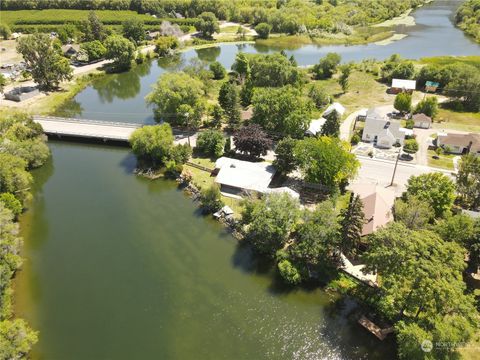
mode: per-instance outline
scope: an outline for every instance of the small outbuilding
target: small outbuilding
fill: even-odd
[[[323,118],[325,118],[329,115],[334,111],[336,111],[342,117],[346,110],[344,106],[337,102],[335,102],[330,105],[327,108],[322,115]]]
[[[311,121],[309,127],[306,132],[306,135],[315,136],[320,133],[326,121],[326,119],[322,117],[323,118],[321,118],[314,120]]]
[[[430,128],[432,123],[432,119],[428,116],[422,113],[418,113],[420,114],[414,114],[412,117],[413,122],[414,120],[414,127],[419,128],[428,129]]]
[[[397,94],[403,92],[412,93],[416,88],[416,81],[414,80],[400,79],[392,79],[391,91],[392,93]]]
[[[70,58],[77,54],[80,49],[80,46],[76,44],[71,44],[73,45],[65,45],[61,47],[62,52],[64,56]]]
[[[427,81],[425,85],[425,91],[428,92],[432,92],[432,93],[436,92],[438,88],[441,85],[437,82],[429,81]]]

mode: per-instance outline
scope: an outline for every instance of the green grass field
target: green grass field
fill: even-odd
[[[437,116],[433,125],[434,128],[445,129],[453,129],[463,131],[476,132],[480,132],[480,113],[466,112],[458,112],[446,109],[440,108]]]
[[[432,167],[435,167],[450,170],[454,170],[453,159],[456,155],[448,154],[442,154],[438,156],[438,159],[433,158],[433,156],[437,156],[435,152],[432,150],[428,150],[427,157],[428,155],[428,165]]]
[[[471,65],[476,67],[480,69],[480,56],[439,56],[435,57],[420,58],[419,63],[424,64],[434,64],[443,66],[448,65],[455,63],[461,63]]]

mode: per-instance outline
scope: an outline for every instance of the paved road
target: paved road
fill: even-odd
[[[393,161],[389,161],[374,159],[363,157],[358,157],[361,164],[360,170],[355,182],[368,182],[375,183],[386,186],[390,184],[395,164]],[[408,164],[399,162],[395,176],[394,185],[397,195],[399,195],[405,190],[405,186],[409,177],[436,171],[451,175],[451,172],[446,170],[436,169],[424,166]]]

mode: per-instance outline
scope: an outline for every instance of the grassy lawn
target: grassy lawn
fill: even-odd
[[[445,129],[453,129],[463,131],[476,132],[480,132],[480,113],[464,112],[456,112],[451,110],[445,109],[440,108],[437,116],[433,125],[434,128]]]
[[[201,189],[205,189],[209,187],[214,184],[215,177],[204,171],[188,165],[185,165],[184,168],[189,170],[193,176],[193,180],[194,184]],[[235,212],[234,217],[239,219],[242,209],[241,200],[236,199],[228,197],[222,195],[222,200],[224,204],[229,206]],[[214,161],[208,158],[194,157],[190,160],[193,163],[212,169],[214,169]]]
[[[427,154],[428,160],[428,166],[440,168],[450,170],[454,170],[453,159],[456,155],[448,154],[443,154],[439,155],[439,159],[435,159],[432,157],[437,155],[436,154],[433,150],[428,150]]]
[[[233,25],[231,26],[221,27],[220,29],[220,33],[223,33],[236,34],[238,30],[238,26]]]

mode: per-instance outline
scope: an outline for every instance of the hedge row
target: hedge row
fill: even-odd
[[[18,25],[63,25],[67,23],[74,24],[82,23],[80,22],[84,20],[57,19],[32,19],[28,20],[16,20],[13,26]],[[160,25],[164,21],[168,21],[180,25],[194,26],[198,23],[198,19],[192,18],[183,19],[173,18],[156,18],[158,19],[153,18],[153,19],[145,21],[144,22],[145,25]],[[106,25],[121,25],[124,20],[120,20],[102,20],[102,23]]]

